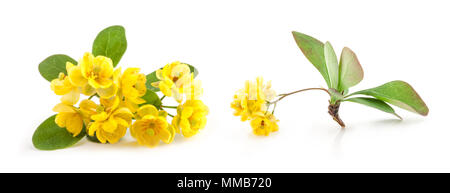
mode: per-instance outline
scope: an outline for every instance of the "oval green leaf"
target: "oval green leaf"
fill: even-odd
[[[55,122],[56,115],[53,115],[43,122],[36,130],[33,135],[32,140],[33,144],[37,149],[44,150],[53,150],[65,148],[69,147],[75,144],[85,136],[85,131],[84,127],[83,130],[79,135],[75,137],[64,128],[59,127]]]
[[[125,52],[127,47],[127,42],[125,34],[125,29],[121,26],[110,26],[99,33],[95,39],[93,45],[92,52],[94,56],[99,56],[97,55],[105,56],[109,58],[113,61],[113,67],[117,66],[121,58]]]
[[[344,47],[341,54],[339,68],[339,88],[338,90],[342,91],[347,89],[358,84],[363,78],[364,75],[363,70],[355,53],[350,49],[346,47]]]
[[[361,97],[357,97],[348,99],[344,100],[365,105],[371,107],[375,108],[384,112],[389,113],[399,118],[399,119],[403,119],[397,114],[396,114],[394,109],[389,105],[383,101],[378,99],[373,98]]]
[[[38,67],[40,73],[46,80],[51,81],[56,78],[58,78],[60,72],[62,72],[67,75],[66,66],[66,62],[70,62],[76,65],[77,63],[75,60],[68,56],[63,54],[57,54],[48,57],[41,62]]]
[[[326,81],[328,87],[331,88],[330,81],[327,68],[326,65],[324,53],[324,44],[320,41],[312,37],[305,34],[294,31],[292,33],[296,42],[298,46],[305,56],[318,70]]]
[[[350,96],[359,94],[368,95],[391,104],[415,113],[425,116],[428,114],[429,110],[425,103],[414,89],[407,83],[403,81],[398,80],[396,81],[392,81],[377,87],[356,92],[349,95]]]
[[[156,71],[153,71],[153,72],[147,75],[146,76],[147,81],[146,84],[147,89],[151,90],[152,91],[156,92],[160,91],[159,88],[153,87],[151,84],[151,83],[159,81],[159,80],[156,76]],[[195,67],[189,64],[187,64],[189,66],[190,70],[190,72],[193,72],[195,77],[197,76],[199,72],[198,71]],[[185,64],[187,63],[183,63]]]
[[[154,106],[159,109],[161,109],[162,102],[161,101],[159,97],[154,91],[147,89],[146,94],[142,97],[140,97],[146,101],[146,102],[142,104],[140,104],[140,106],[148,104],[150,104]]]
[[[327,41],[324,46],[324,54],[326,63],[327,71],[329,76],[330,84],[331,87],[330,88],[338,89],[339,77],[339,68],[338,64],[337,57],[333,48],[330,42]]]

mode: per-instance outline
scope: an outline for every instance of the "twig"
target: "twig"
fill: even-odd
[[[303,89],[288,93],[284,94],[277,95],[282,97],[280,97],[280,98],[272,102],[270,102],[270,104],[274,104],[278,102],[287,96],[301,92],[311,90],[320,90],[325,91],[328,95],[332,96],[331,95],[327,89],[321,88],[305,88],[307,89]]]

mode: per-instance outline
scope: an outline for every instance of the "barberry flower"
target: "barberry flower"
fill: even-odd
[[[136,112],[139,107],[138,105],[146,102],[145,100],[141,98],[141,97],[145,95],[146,91],[146,78],[145,74],[139,73],[140,69],[138,68],[129,68],[125,70],[120,79],[120,96],[123,96],[123,106],[127,107],[128,108],[134,113]]]
[[[174,97],[175,100],[180,103],[182,102],[183,98],[184,87],[189,84],[192,76],[188,65],[177,61],[172,63],[171,63],[156,71],[156,75],[159,81],[152,83],[152,86],[159,88],[163,94],[169,97]]]
[[[105,98],[109,98],[115,95],[118,90],[118,82],[121,71],[120,68],[114,70],[111,59],[103,56],[98,56],[94,57],[90,52],[86,52],[83,57],[79,62],[80,63],[76,66],[68,61],[66,66],[68,73],[69,78],[72,84],[79,87],[82,87],[84,92],[93,94],[96,92],[100,97]]]
[[[62,102],[69,105],[73,105],[77,103],[80,97],[81,89],[82,88],[73,85],[65,74],[61,72],[59,75],[59,77],[51,81],[51,88],[57,96],[58,95],[62,95],[61,99],[61,103]]]
[[[177,133],[181,132],[185,137],[190,137],[196,134],[201,129],[205,127],[206,123],[206,116],[209,112],[208,107],[200,100],[188,100],[183,104],[178,106],[177,111],[177,115],[173,119],[171,124],[175,126]]]
[[[154,147],[158,145],[160,141],[162,141],[167,144],[172,142],[174,138],[175,134],[175,130],[173,126],[168,123],[166,119],[167,113],[162,111],[158,111],[153,105],[145,105],[141,107],[137,112],[138,116],[138,120],[135,121],[130,129],[131,135],[137,140],[139,144],[148,146],[149,147]]]
[[[64,103],[60,103],[56,105],[52,110],[58,113],[55,119],[55,123],[62,128],[66,128],[68,132],[70,132],[74,137],[79,135],[83,128],[83,124],[88,124],[90,121],[90,117],[93,113],[91,108],[93,102],[89,100],[83,100],[80,104],[80,108],[75,108],[74,106]]]
[[[131,111],[127,108],[123,107],[119,107],[120,101],[118,97],[114,97],[110,99],[101,98],[100,101],[101,104],[96,107],[96,113],[90,117],[94,122],[90,123],[88,127],[88,133],[90,136],[94,136],[94,134],[101,143],[107,143],[105,142],[113,143],[117,142],[120,138],[124,136],[127,128],[131,125],[133,115]]]
[[[234,116],[241,116],[241,120],[244,121],[250,120],[259,113],[262,112],[267,111],[267,103],[275,97],[275,90],[271,89],[271,85],[270,81],[266,84],[263,83],[263,77],[257,77],[256,82],[246,81],[244,88],[239,90],[234,96],[234,100],[231,104],[231,108],[235,109]]]
[[[261,115],[257,116],[251,120],[251,125],[253,129],[253,133],[256,135],[262,135],[267,136],[272,132],[278,131],[278,126],[277,122],[280,120],[277,120],[273,114],[269,114],[267,115]]]

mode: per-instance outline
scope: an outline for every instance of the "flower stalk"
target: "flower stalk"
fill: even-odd
[[[284,98],[290,95],[306,91],[313,90],[320,90],[325,91],[328,95],[332,96],[331,95],[327,89],[323,88],[305,88],[307,89],[303,89],[299,90],[284,94],[279,94],[280,98],[272,102],[269,103],[274,104],[280,101]]]
[[[334,100],[333,103],[330,99],[329,101],[328,112],[333,119],[334,120],[343,128],[345,128],[345,124],[340,118],[339,113],[339,109],[341,101],[339,100]],[[271,104],[269,105],[274,104],[274,109],[272,110],[272,114],[273,114],[277,103],[286,97],[290,95],[296,94],[301,92],[313,90],[321,90],[325,92],[332,98],[333,98],[333,96],[327,89],[323,88],[305,88],[307,89],[302,89],[288,93],[284,94],[280,94],[277,96],[281,97],[276,100],[268,103]]]

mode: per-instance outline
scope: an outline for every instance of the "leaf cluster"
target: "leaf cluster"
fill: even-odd
[[[321,74],[327,84],[329,92],[331,96],[330,100],[330,104],[334,104],[348,101],[368,106],[393,115],[401,119],[401,118],[390,105],[393,105],[412,112],[425,116],[428,114],[429,110],[425,103],[411,85],[406,82],[399,80],[392,81],[376,87],[355,92],[349,94],[349,89],[362,81],[364,74],[362,67],[355,53],[350,48],[344,47],[342,50],[339,61],[330,42],[323,43],[315,38],[299,32],[292,31],[294,38],[298,46],[305,56]]]

